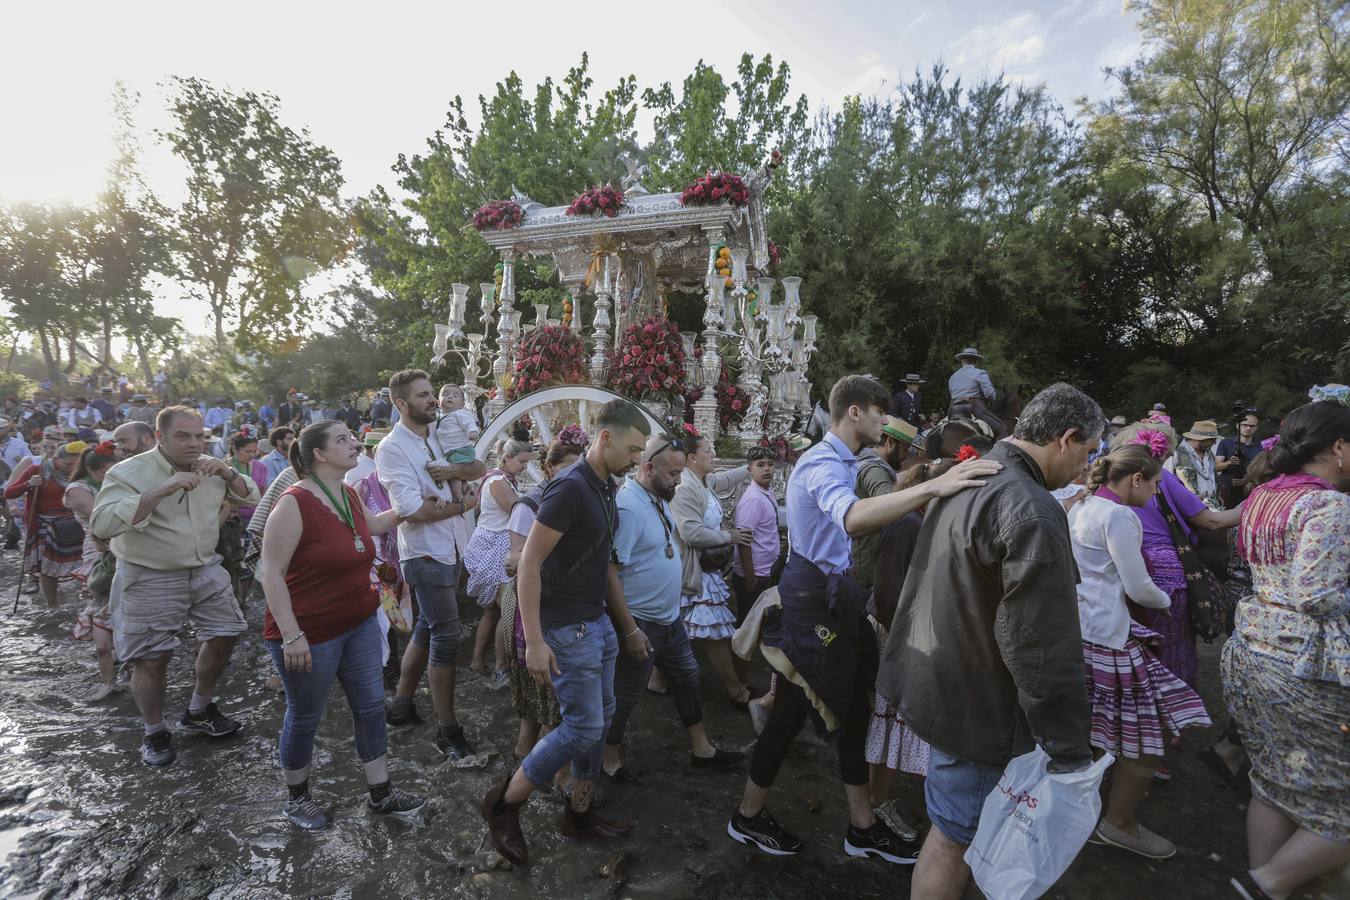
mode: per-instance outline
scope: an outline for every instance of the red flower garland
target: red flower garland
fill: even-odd
[[[529,332],[517,345],[513,380],[506,397],[511,400],[538,390],[559,384],[582,384],[588,381],[584,344],[577,332],[557,326],[544,325]]]
[[[628,326],[615,350],[608,377],[610,389],[635,400],[650,396],[675,397],[684,393],[685,374],[684,370],[685,352],[678,328],[665,317],[657,315]]]
[[[681,197],[681,205],[686,206],[697,206],[710,205],[726,200],[736,206],[743,206],[749,202],[749,191],[741,177],[734,174],[709,172],[684,189]]]
[[[603,214],[608,217],[615,217],[627,204],[626,198],[621,190],[610,185],[604,185],[583,191],[566,210],[567,216]]]
[[[740,423],[744,417],[748,400],[732,379],[730,370],[724,361],[715,390],[720,430],[726,431],[734,424]],[[692,389],[685,393],[686,407],[686,421],[692,422],[694,418],[694,403],[703,397],[702,389]],[[702,344],[696,345],[695,358],[700,360],[703,354]]]
[[[480,232],[487,230],[508,230],[522,224],[525,215],[523,209],[513,201],[493,201],[477,209],[473,218],[473,227]]]

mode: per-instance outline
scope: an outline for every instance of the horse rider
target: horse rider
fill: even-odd
[[[997,438],[1006,435],[1007,430],[1002,421],[991,409],[996,393],[987,371],[978,365],[985,359],[975,347],[967,347],[956,356],[961,365],[949,378],[949,390],[951,401],[948,414],[949,418],[976,418],[989,425]]]

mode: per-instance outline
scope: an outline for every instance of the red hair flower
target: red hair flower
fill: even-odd
[[[961,463],[980,458],[980,453],[972,446],[967,444],[960,447],[956,457],[956,463]]]

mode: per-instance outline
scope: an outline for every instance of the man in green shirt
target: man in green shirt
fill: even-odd
[[[213,701],[216,682],[227,664],[234,642],[247,628],[217,551],[221,506],[227,501],[256,506],[260,499],[256,484],[222,461],[204,454],[206,438],[203,419],[195,409],[174,405],[158,413],[156,448],[118,463],[107,473],[90,519],[93,536],[109,542],[118,565],[111,589],[114,646],[119,658],[134,663],[131,690],[144,719],[145,738],[140,751],[146,765],[168,765],[176,757],[163,717],[166,670],[184,623],[191,619],[200,642],[196,668],[196,684],[190,705],[179,727],[218,738],[238,731],[242,724],[223,715]]]
[[[856,495],[862,499],[888,494],[896,490],[899,473],[917,437],[917,429],[907,421],[889,415],[882,427],[882,444],[859,452],[855,488]],[[881,534],[878,530],[853,537],[853,577],[865,591],[870,591],[873,586]]]

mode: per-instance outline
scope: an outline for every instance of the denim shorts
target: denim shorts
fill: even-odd
[[[1004,769],[990,766],[947,754],[932,746],[925,787],[925,797],[928,817],[944,836],[956,843],[967,846],[973,842],[984,802],[997,785]]]

